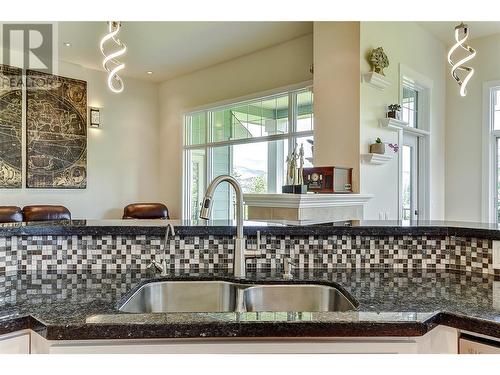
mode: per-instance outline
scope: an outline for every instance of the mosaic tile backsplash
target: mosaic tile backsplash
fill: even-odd
[[[493,274],[499,272],[492,267],[492,241],[484,239],[452,237],[400,236],[312,236],[308,237],[290,236],[262,236],[260,243],[260,256],[247,260],[247,270],[281,269],[283,260],[289,258],[301,269],[378,269],[382,268],[398,270],[417,269],[452,269]],[[0,273],[24,270],[69,270],[90,269],[103,271],[121,269],[129,267],[146,267],[153,258],[159,260],[165,257],[171,270],[209,271],[232,270],[234,243],[232,237],[209,236],[205,237],[176,237],[169,239],[166,246],[163,238],[147,236],[16,236],[10,237],[0,237]],[[257,242],[255,237],[247,239],[247,248],[257,250]]]

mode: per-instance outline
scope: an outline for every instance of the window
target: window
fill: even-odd
[[[494,151],[495,155],[494,162],[494,174],[493,172],[495,188],[494,194],[495,212],[495,218],[497,223],[500,222],[500,175],[499,171],[500,165],[500,88],[496,87],[492,92],[492,114],[493,122],[492,126],[493,130],[492,132],[493,142],[495,144]]]
[[[495,163],[496,161],[495,170],[496,174],[495,181],[496,192],[495,197],[496,206],[495,210],[496,216],[496,222],[499,223],[500,221],[500,175],[499,171],[500,165],[500,136],[496,136],[496,154]]]
[[[402,162],[402,220],[414,220],[418,219],[418,195],[419,188],[418,177],[419,162],[418,151],[419,138],[414,135],[406,134],[404,136],[404,143],[401,148]]]
[[[309,141],[313,140],[313,93],[309,86],[297,90],[287,91],[267,96],[211,108],[186,114],[184,120],[184,217],[193,220],[197,219],[201,202],[208,183],[215,177],[224,174],[230,174],[240,182],[244,193],[270,193],[281,192],[281,187],[284,183],[286,157],[292,148],[303,146],[305,155],[305,167],[312,166],[312,146]],[[212,212],[212,219],[230,219],[234,218],[233,192],[229,185],[224,184],[219,186],[214,197],[214,204]]]
[[[403,144],[401,148],[402,162],[402,169],[401,173],[402,181],[402,220],[417,220],[419,212],[418,199],[419,193],[418,172],[421,162],[418,152],[419,138],[413,133],[403,131]],[[414,129],[419,128],[419,104],[419,90],[423,90],[410,79],[403,80],[402,93],[402,120],[408,124],[407,126]]]
[[[414,128],[418,128],[418,108],[419,104],[418,99],[419,93],[416,88],[403,85],[402,108],[402,120],[407,123],[410,127]]]
[[[423,220],[430,219],[430,197],[429,171],[430,157],[429,152],[431,119],[430,112],[430,102],[433,84],[432,80],[404,65],[400,64],[400,102],[402,109],[402,121],[406,123],[398,125],[399,162],[399,218],[403,220]]]
[[[483,220],[486,222],[493,222],[500,223],[500,123],[500,81],[490,82],[485,83],[485,101],[487,104],[485,107],[486,111],[485,116],[485,128],[484,143],[487,147],[483,147],[485,153],[483,159],[485,178],[483,178],[485,184],[483,188],[486,199],[483,199]]]
[[[493,120],[493,130],[500,130],[500,88],[496,88],[492,90],[492,100]]]

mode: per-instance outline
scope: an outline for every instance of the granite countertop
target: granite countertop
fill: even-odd
[[[420,336],[440,324],[500,338],[500,317],[499,284],[492,276],[448,271],[418,271],[400,272],[385,270],[352,270],[308,271],[295,274],[295,282],[317,281],[341,286],[359,302],[358,310],[346,312],[242,313],[184,313],[134,314],[120,313],[116,308],[139,286],[155,280],[202,279],[232,281],[231,275],[223,273],[174,273],[162,278],[140,270],[118,270],[104,274],[89,271],[61,272],[22,272],[0,276],[0,334],[31,328],[49,340],[217,337],[321,337],[344,336]],[[280,275],[271,271],[257,274],[250,274],[245,282],[272,280],[283,280]]]
[[[445,221],[421,221],[413,222],[389,221],[347,221],[332,223],[298,225],[288,221],[263,222],[257,221],[245,221],[244,230],[246,236],[255,236],[258,230],[262,235],[285,235],[308,236],[348,235],[385,236],[419,235],[424,236],[450,236],[471,237],[500,240],[500,228],[497,224]],[[69,221],[14,223],[0,223],[0,237],[17,236],[29,236],[58,235],[63,236],[82,235],[139,235],[164,236],[167,223],[173,224],[176,232],[179,236],[232,236],[236,234],[235,222],[223,220],[210,221],[198,220],[73,220]]]

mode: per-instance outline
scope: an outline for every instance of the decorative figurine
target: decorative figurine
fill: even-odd
[[[384,76],[385,76],[383,70],[389,66],[389,60],[382,47],[379,47],[372,50],[369,55],[368,58],[370,64],[373,72],[380,74]]]
[[[297,169],[296,171],[297,165],[297,156],[296,149],[297,145],[295,145],[294,149],[291,154],[290,157],[290,165],[289,169],[290,173],[288,183],[290,185],[297,185]]]
[[[298,172],[298,185],[303,185],[304,183],[303,175],[304,163],[304,151],[303,144],[301,144],[299,152],[299,163],[300,161]]]
[[[285,193],[303,194],[307,193],[307,186],[303,184],[304,155],[304,151],[302,143],[298,153],[297,150],[297,143],[291,153],[286,159],[287,166],[286,185],[282,187],[282,192]]]
[[[289,154],[286,159],[287,168],[286,171],[286,185],[291,185],[292,183],[291,177],[292,173],[291,166],[291,158]]]

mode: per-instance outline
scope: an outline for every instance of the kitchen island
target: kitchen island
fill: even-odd
[[[0,334],[7,341],[19,333],[30,334],[31,352],[71,352],[68,348],[85,351],[103,342],[120,352],[113,343],[144,344],[187,340],[202,345],[209,340],[225,343],[229,340],[243,340],[247,343],[262,340],[275,345],[295,340],[326,341],[333,345],[348,341],[355,346],[366,345],[366,352],[421,352],[432,346],[422,344],[434,332],[441,332],[437,351],[451,352],[459,330],[500,339],[500,285],[494,247],[499,236],[496,228],[486,225],[442,222],[406,226],[380,222],[335,225],[291,226],[273,223],[249,223],[245,227],[249,248],[262,253],[262,258],[247,260],[247,278],[238,282],[318,283],[335,286],[349,294],[358,302],[354,310],[342,312],[218,312],[137,314],[120,312],[119,307],[133,292],[146,283],[164,280],[217,280],[232,281],[232,226],[216,223],[204,224],[175,222],[176,234],[165,241],[165,222],[86,222],[0,225]],[[154,257],[163,257],[170,261],[167,274],[162,277],[145,268]],[[283,280],[282,263],[283,258],[293,259],[297,264],[292,280]]]

